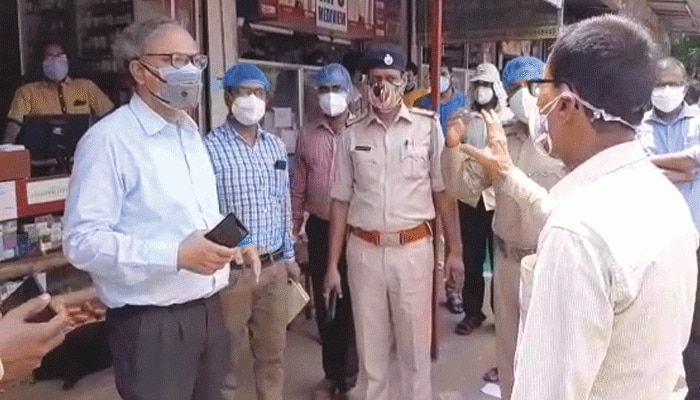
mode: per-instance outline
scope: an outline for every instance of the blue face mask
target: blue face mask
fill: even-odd
[[[68,60],[63,58],[57,58],[55,59],[45,60],[42,65],[45,77],[54,82],[61,82],[67,77],[69,68]]]
[[[439,91],[441,94],[446,92],[446,91],[450,89],[451,83],[449,78],[444,76],[440,76],[439,81]]]

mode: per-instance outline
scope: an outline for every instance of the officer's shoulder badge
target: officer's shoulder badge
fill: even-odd
[[[416,107],[413,107],[409,109],[410,112],[417,115],[420,115],[432,118],[437,118],[437,113],[434,111]]]

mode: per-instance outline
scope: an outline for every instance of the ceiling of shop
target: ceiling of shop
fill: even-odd
[[[565,4],[568,6],[598,7],[604,7],[614,11],[620,9],[622,5],[622,0],[565,0]]]
[[[671,31],[697,32],[700,33],[700,2],[693,0],[689,1],[685,0],[650,0],[648,3],[649,7],[655,12]]]

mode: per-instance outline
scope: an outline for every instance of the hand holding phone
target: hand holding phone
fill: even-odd
[[[225,267],[231,262],[237,253],[237,249],[226,247],[213,242],[205,237],[206,231],[201,230],[193,232],[180,243],[178,247],[177,260],[178,269],[185,269],[198,274],[205,275],[211,275]]]
[[[205,234],[204,237],[213,242],[226,247],[232,248],[237,247],[240,242],[249,235],[249,231],[246,228],[233,213],[229,213],[225,218],[210,231]]]
[[[338,296],[337,292],[334,289],[329,295],[327,312],[326,315],[326,323],[328,323],[334,320],[335,319],[336,311]]]
[[[4,316],[11,310],[16,308],[29,301],[45,293],[38,283],[34,276],[30,276],[25,279],[21,285],[4,300],[0,306],[0,311]],[[26,322],[34,323],[47,322],[57,315],[49,303],[44,308],[27,315]]]

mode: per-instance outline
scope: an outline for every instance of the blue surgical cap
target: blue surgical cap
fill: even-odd
[[[544,64],[540,59],[529,56],[522,56],[510,60],[503,69],[502,77],[502,81],[505,88],[508,89],[515,83],[524,79],[542,79],[543,75]]]
[[[224,89],[234,88],[245,84],[250,85],[257,85],[263,87],[266,92],[269,92],[270,84],[268,79],[262,71],[257,66],[250,64],[241,63],[229,68],[226,72],[223,79],[223,85]]]
[[[332,63],[321,68],[316,75],[315,79],[316,87],[325,86],[340,86],[344,91],[349,92],[352,86],[351,78],[347,69],[340,64]]]

